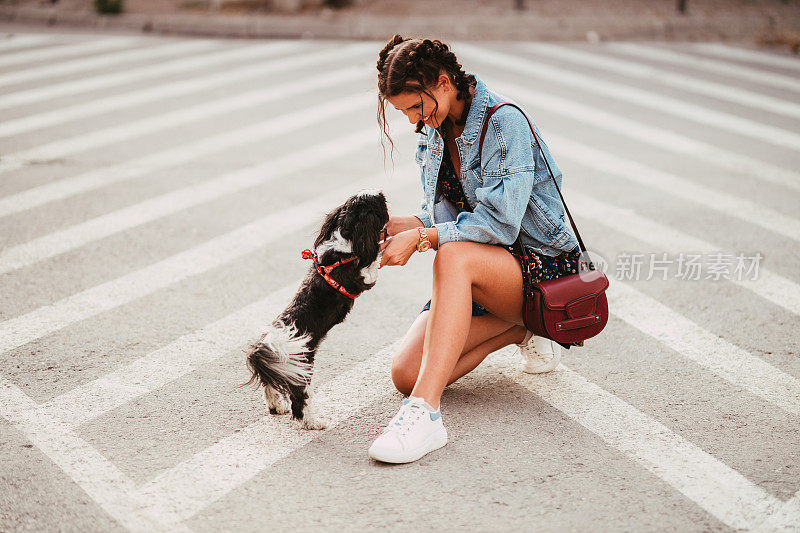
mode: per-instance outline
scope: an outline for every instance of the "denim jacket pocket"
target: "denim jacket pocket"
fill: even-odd
[[[477,182],[478,186],[483,186],[484,181],[483,179],[483,175],[481,171],[481,166],[480,161],[476,159],[466,170],[470,178]]]

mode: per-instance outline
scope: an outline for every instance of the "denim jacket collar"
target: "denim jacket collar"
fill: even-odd
[[[477,75],[470,73],[466,73],[475,77],[477,83],[475,89],[472,102],[466,121],[465,127],[461,136],[464,143],[471,145],[476,141],[481,130],[483,120],[487,110],[489,98],[489,90],[483,81]]]

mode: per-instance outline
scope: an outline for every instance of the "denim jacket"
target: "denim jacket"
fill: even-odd
[[[531,132],[526,118],[515,108],[505,105],[493,114],[484,141],[482,157],[480,161],[478,142],[485,115],[492,106],[503,101],[513,101],[489,90],[476,75],[477,83],[462,135],[455,140],[461,161],[461,184],[472,210],[459,213],[455,221],[435,221],[433,217],[438,175],[443,155],[443,140],[439,131],[426,125],[424,134],[419,137],[415,158],[420,167],[423,195],[420,212],[415,214],[426,227],[436,227],[440,245],[452,241],[469,241],[493,244],[510,245],[521,235],[522,243],[545,255],[552,256],[575,248],[578,242],[565,218],[564,207],[542,157],[546,157],[561,188],[562,175],[543,140],[540,148]],[[537,136],[541,139],[539,128],[535,125]]]

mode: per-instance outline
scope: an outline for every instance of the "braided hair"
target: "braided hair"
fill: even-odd
[[[438,110],[438,103],[433,95],[429,92],[429,88],[435,86],[442,71],[449,77],[457,91],[457,99],[469,102],[470,96],[469,86],[475,83],[475,77],[467,75],[448,45],[438,40],[404,38],[397,33],[380,51],[377,64],[378,76],[378,98],[379,102],[377,119],[383,135],[388,138],[393,151],[394,145],[388,132],[385,114],[386,99],[405,92],[414,92],[425,94],[434,100],[434,115]],[[417,124],[415,131],[421,134],[424,130],[424,123],[421,119]],[[456,124],[463,124],[466,118],[466,112]],[[385,158],[386,147],[382,136],[381,142]]]

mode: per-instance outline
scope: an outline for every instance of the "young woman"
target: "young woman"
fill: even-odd
[[[368,450],[373,459],[396,463],[411,462],[446,444],[447,438],[439,406],[444,387],[476,368],[489,353],[514,343],[520,344],[527,372],[548,372],[560,363],[560,345],[529,333],[522,324],[523,285],[579,271],[579,246],[565,219],[564,208],[543,158],[547,159],[561,186],[561,174],[545,144],[538,145],[522,112],[510,106],[501,107],[491,116],[480,159],[478,141],[487,111],[497,103],[510,100],[489,90],[477,76],[465,72],[448,46],[437,40],[405,39],[396,34],[381,51],[378,59],[379,124],[387,138],[385,112],[387,102],[406,115],[420,136],[415,159],[420,166],[423,191],[421,211],[414,216],[391,216],[380,266],[405,265],[413,253],[435,248],[432,298],[411,326],[392,362],[391,377],[398,390],[409,398],[404,399],[400,410]],[[520,235],[524,253],[519,253],[511,246]],[[532,271],[530,279],[522,279],[526,262]]]

